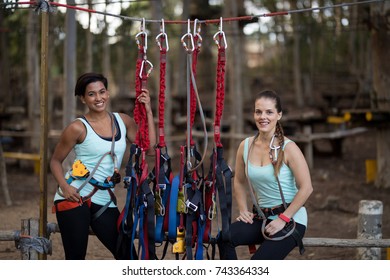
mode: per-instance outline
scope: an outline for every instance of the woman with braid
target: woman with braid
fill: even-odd
[[[282,108],[280,98],[275,92],[267,90],[259,93],[255,96],[254,120],[258,130],[255,136],[249,137],[241,142],[237,151],[234,181],[234,195],[239,211],[236,221],[230,225],[230,241],[224,243],[221,249],[221,259],[237,259],[235,246],[246,245],[256,249],[250,259],[283,260],[297,245],[303,254],[302,239],[305,233],[307,225],[307,213],[304,205],[313,190],[309,169],[305,159],[299,147],[284,135],[280,120],[282,116]],[[249,191],[252,198],[250,207],[248,207],[247,195]]]

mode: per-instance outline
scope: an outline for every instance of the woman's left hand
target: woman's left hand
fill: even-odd
[[[146,112],[150,112],[151,110],[151,102],[149,92],[147,89],[142,89],[142,90],[141,94],[137,97],[137,101],[144,104],[145,106]]]
[[[279,232],[279,231],[283,229],[286,224],[287,223],[279,218],[277,218],[269,223],[265,228],[265,233],[270,236],[272,236]]]

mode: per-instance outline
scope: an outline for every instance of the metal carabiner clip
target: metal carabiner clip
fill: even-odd
[[[144,53],[146,53],[147,47],[147,33],[145,31],[145,17],[144,19],[143,17],[142,22],[140,29],[140,32],[136,34],[135,38],[139,49],[141,48],[142,43],[140,39],[138,38],[143,36],[144,42],[144,46],[143,44],[144,49]]]
[[[203,39],[202,38],[200,34],[201,29],[201,25],[199,24],[198,23],[198,19],[195,19],[194,22],[194,29],[193,34],[194,40],[197,39],[196,41],[197,43],[197,48],[199,49],[201,47]]]
[[[156,36],[156,42],[161,52],[162,48],[163,50],[162,43],[164,41],[165,41],[166,47],[166,51],[170,50],[169,49],[169,46],[168,37],[165,31],[165,26],[164,19],[162,19],[161,26],[161,30],[160,28],[161,33],[160,34]],[[160,37],[162,38],[160,41]],[[166,40],[161,40],[164,39]]]
[[[195,48],[194,43],[193,36],[191,32],[190,31],[190,21],[188,18],[188,29],[187,33],[182,36],[181,38],[181,42],[183,46],[187,52],[193,52]],[[188,38],[188,39],[189,44],[190,42],[191,48],[188,47],[186,42],[184,40],[187,36]]]
[[[220,49],[221,46],[224,46],[225,50],[227,47],[227,43],[225,34],[222,27],[223,21],[221,16],[220,19],[220,23],[219,30],[213,37],[213,39]],[[218,36],[219,38],[216,37]]]
[[[153,69],[153,65],[149,60],[145,59],[142,62],[140,70],[139,76],[142,80],[143,76],[142,73],[143,73],[145,65],[145,63],[149,65],[149,69],[146,70],[146,77],[150,77],[149,76]]]

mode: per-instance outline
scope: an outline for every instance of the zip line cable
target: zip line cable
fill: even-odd
[[[390,0],[366,0],[368,1],[353,2],[343,3],[326,6],[299,9],[266,13],[256,15],[252,15],[235,17],[229,17],[221,19],[223,22],[240,21],[250,21],[256,18],[279,16],[288,15],[299,13],[315,11],[321,11],[327,9],[332,9],[336,8],[367,4],[383,2],[390,1]],[[37,2],[31,1],[27,2],[16,2],[0,3],[0,5],[7,7],[7,6],[26,5],[33,5],[37,8],[40,8],[44,1],[47,4],[54,6],[59,7],[92,13],[115,17],[120,18],[124,20],[145,22],[152,23],[162,23],[162,20],[158,20],[141,18],[131,17],[99,11],[91,9],[79,7],[74,5],[63,4],[56,2],[49,2],[42,0]],[[221,20],[219,18],[217,19],[196,20],[200,24],[219,24]],[[188,20],[164,20],[164,24],[188,24]],[[14,10],[20,7],[13,7]],[[192,23],[195,21],[189,21]]]

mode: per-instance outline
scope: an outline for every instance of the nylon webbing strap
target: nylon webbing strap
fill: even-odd
[[[136,95],[134,111],[134,119],[138,127],[135,143],[145,150],[149,148],[150,143],[148,129],[148,123],[146,113],[145,105],[139,102],[138,99],[139,96],[142,92],[142,90],[147,88],[147,80],[154,66],[147,59],[146,51],[147,49],[147,35],[143,27],[140,32],[136,35],[136,40],[138,47],[138,56],[136,64],[135,79],[135,87]]]
[[[195,121],[195,117],[197,104],[196,91],[195,93],[196,88],[196,84],[194,83],[192,79],[189,80],[190,86],[190,126],[193,127]],[[201,40],[198,39],[200,38],[198,34],[197,33],[194,37],[194,50],[191,54],[187,54],[192,56],[192,62],[189,62],[193,76],[196,80],[198,55],[200,51],[201,43],[200,45]],[[194,147],[195,143],[192,136],[192,132],[190,129],[189,133],[190,139],[190,145]],[[189,78],[191,77],[191,73],[187,73]]]
[[[166,71],[167,52],[169,48],[168,41],[168,37],[164,31],[164,27],[162,25],[162,31],[156,38],[156,40],[160,49],[160,76],[159,99],[159,124],[158,122],[159,130],[159,147],[166,147],[165,138],[164,124],[165,104],[165,93],[166,85],[165,81]]]
[[[221,44],[218,44],[218,57],[216,73],[216,103],[214,125],[214,140],[217,147],[222,147],[221,138],[220,140],[221,120],[224,106],[225,86],[225,75],[226,53],[225,51],[227,47]],[[222,40],[223,36],[222,34],[218,34],[218,40]]]
[[[215,182],[218,193],[222,222],[222,240],[227,241],[229,238],[229,230],[231,222],[232,193],[231,186],[232,172],[230,168],[227,164],[223,157],[223,148],[217,148],[217,155],[216,176],[216,180]]]

